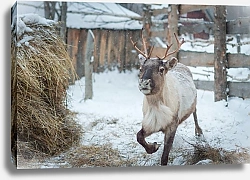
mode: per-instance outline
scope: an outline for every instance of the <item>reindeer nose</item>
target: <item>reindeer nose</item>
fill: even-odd
[[[142,89],[151,89],[150,85],[151,81],[151,79],[140,79],[139,82],[139,88]]]
[[[152,79],[148,79],[144,81],[145,85],[148,86],[150,84],[151,80]]]

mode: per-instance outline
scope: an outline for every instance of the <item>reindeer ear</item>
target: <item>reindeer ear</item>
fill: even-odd
[[[139,54],[138,56],[140,64],[141,65],[143,65],[146,60],[146,59],[143,55]]]
[[[171,59],[164,62],[166,68],[169,70],[173,68],[177,65],[178,61],[178,59],[174,57],[171,58]]]

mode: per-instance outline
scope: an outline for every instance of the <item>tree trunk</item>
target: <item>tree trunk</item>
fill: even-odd
[[[66,28],[67,12],[67,2],[62,2],[61,9],[61,20],[60,18],[61,24],[60,35],[64,41],[65,43],[66,41]]]
[[[44,6],[45,18],[48,19],[54,20],[56,11],[55,6],[56,6],[56,2],[50,1],[44,1]]]
[[[172,5],[174,4],[170,5],[170,9],[168,17],[168,33],[167,38],[168,36],[167,40],[169,45],[173,43],[172,47],[170,48],[169,52],[171,52],[177,49],[177,43],[175,39],[174,33],[178,36],[179,32],[178,34],[178,22],[179,16],[178,9],[178,5]],[[178,58],[177,55],[178,51],[171,56]]]
[[[93,95],[93,86],[92,81],[93,65],[94,55],[93,57],[94,47],[94,36],[92,31],[90,30],[88,30],[86,46],[85,61],[85,96],[84,100],[91,99],[92,99]]]
[[[218,5],[219,6],[215,6],[215,15],[214,36],[215,39],[214,44],[214,92],[214,101],[227,100],[227,70],[228,64],[226,54],[226,8],[227,7]]]

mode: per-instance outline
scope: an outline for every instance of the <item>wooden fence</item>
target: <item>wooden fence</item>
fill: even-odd
[[[187,24],[184,26],[182,25],[178,27],[179,34],[186,34],[186,33],[190,34],[203,32],[203,31],[213,35],[214,31],[214,23],[197,19],[194,20],[190,19],[181,18],[177,21],[181,24]],[[239,17],[238,19],[232,20],[226,22],[226,34],[249,34],[250,32],[250,17]],[[164,19],[164,20],[153,21],[151,29],[152,29],[152,37],[166,37],[166,33],[167,29],[165,27],[169,26],[168,25],[168,19]],[[191,11],[205,9],[214,8],[214,6],[212,5],[180,5],[180,10],[179,14],[184,14]],[[168,14],[168,8],[165,8],[161,9],[157,9],[153,10],[152,15],[156,16],[160,14]]]
[[[129,39],[130,35],[135,41],[139,41],[141,34],[141,30],[108,30],[95,29],[93,32],[95,36],[94,58],[93,71],[97,73],[102,72],[107,69],[112,70],[115,68],[118,68],[120,72],[133,69],[139,67],[137,53],[134,49]],[[79,78],[83,77],[85,73],[84,66],[84,60],[86,45],[87,29],[68,29],[68,40],[67,42],[69,46],[68,51],[73,60],[73,63]],[[178,54],[178,58],[180,62],[188,66],[201,67],[214,67],[214,53],[186,51],[181,50]],[[229,96],[234,96],[244,98],[250,98],[250,82],[229,82]],[[229,68],[250,68],[250,56],[243,54],[232,54],[228,53],[227,56]],[[197,89],[201,89],[206,90],[213,91],[214,87],[214,81],[195,81]],[[159,47],[155,47],[152,55],[158,55],[162,56],[166,49]]]
[[[102,72],[106,69],[112,70],[117,67],[120,71],[131,70],[133,67],[138,68],[138,59],[137,54],[134,50],[132,43],[130,41],[130,35],[136,42],[141,35],[141,30],[113,30],[97,29],[92,30],[95,37],[94,56],[93,68],[93,72]],[[86,46],[86,41],[88,29],[68,29],[67,37],[68,51],[73,60],[73,64],[75,68],[77,73],[80,78],[84,76],[84,58]]]
[[[189,66],[202,67],[215,67],[215,53],[198,52],[184,51],[180,51],[178,54],[178,58],[180,62],[184,64]],[[178,34],[191,34],[205,32],[218,37],[219,34],[215,35],[215,22],[207,22],[202,20],[196,21],[198,20],[192,21],[192,19],[187,19],[178,19],[178,24],[187,24],[185,25],[178,26]],[[237,36],[237,44],[235,44],[239,53],[240,51],[240,47],[242,44],[240,41],[240,37],[245,35],[250,36],[250,17],[242,17],[235,20],[225,22],[225,34]],[[232,82],[224,82],[227,84],[228,96],[235,96],[243,98],[250,98],[250,82]],[[226,68],[250,68],[250,55],[240,54],[241,53],[236,54],[226,53]],[[167,38],[169,29],[165,27],[174,27],[172,20],[174,16],[170,15],[171,19],[166,19],[158,21],[153,21],[151,28],[152,30],[151,37]],[[214,91],[216,90],[215,83],[214,81],[200,81],[195,81],[197,89],[201,89],[205,90]],[[181,5],[179,11],[180,9],[180,14],[187,13],[190,9],[195,10],[210,8],[215,6],[193,6],[189,5],[185,6]],[[158,11],[153,11],[153,15],[164,14],[168,14],[168,8],[157,10]],[[153,55],[160,55],[164,52],[164,48],[160,47],[156,47],[154,51]],[[246,44],[250,44],[250,42],[246,42]],[[224,45],[227,43],[225,40]],[[226,77],[224,81],[227,81]]]
[[[140,48],[141,30],[116,30],[94,29],[92,31],[95,37],[93,72],[102,72],[107,69],[112,70],[117,67],[120,72],[124,71],[139,67],[137,53],[131,43],[129,38],[132,37],[134,41],[139,41],[138,45]],[[84,69],[84,58],[86,46],[87,29],[73,29],[69,28],[67,31],[67,43],[69,46],[68,51],[73,60],[73,64],[80,79],[85,74]],[[180,51],[178,54],[179,61],[188,66],[200,67],[198,66],[207,67],[214,67],[214,53],[184,51]],[[227,34],[246,34],[250,32],[249,20],[250,18],[241,18],[234,21],[227,22]],[[245,98],[250,98],[250,82],[228,82],[229,96],[235,96]],[[226,68],[250,68],[250,56],[243,54],[233,54],[227,53],[228,67]],[[194,24],[195,28],[190,26],[187,28],[181,26],[178,33],[189,33],[191,29],[197,29],[208,28],[211,33],[213,28],[214,24],[205,22],[202,24]],[[214,81],[195,81],[197,89],[200,89],[212,91],[214,90]],[[155,47],[152,56],[157,55],[162,56],[165,51],[165,49],[161,47]],[[152,31],[152,37],[164,35],[166,38],[166,31]]]

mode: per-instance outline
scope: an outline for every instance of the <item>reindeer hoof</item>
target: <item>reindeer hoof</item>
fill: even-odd
[[[157,151],[159,148],[161,144],[159,144],[156,142],[152,143],[149,143],[149,145],[147,149],[146,150],[147,153],[150,154],[151,154]]]
[[[156,150],[157,151],[161,145],[159,142],[159,144],[156,142],[154,142]]]
[[[202,129],[200,128],[195,128],[195,134],[196,136],[200,136],[203,135]]]

